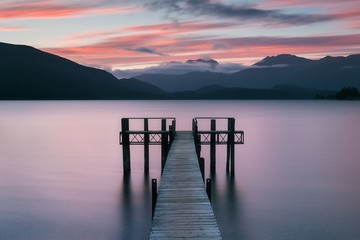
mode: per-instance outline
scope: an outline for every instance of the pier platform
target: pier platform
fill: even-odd
[[[158,239],[222,239],[221,234],[208,197],[205,189],[198,162],[198,158],[196,153],[193,135],[192,131],[177,131],[169,151],[161,180],[157,198],[153,220],[149,239],[153,240]]]

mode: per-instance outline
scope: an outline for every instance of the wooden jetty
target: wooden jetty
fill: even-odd
[[[244,131],[235,131],[235,118],[214,118],[202,117],[193,119],[192,131],[176,131],[176,123],[175,118],[122,118],[122,130],[120,134],[120,143],[123,147],[123,165],[124,175],[129,174],[131,170],[130,157],[130,145],[144,145],[144,171],[146,175],[149,171],[149,145],[161,145],[161,164],[162,174],[160,187],[157,195],[157,179],[152,179],[153,203],[153,222],[149,239],[222,239],[220,231],[210,203],[211,195],[210,188],[211,184],[210,179],[206,179],[206,190],[204,184],[204,159],[200,157],[201,145],[210,145],[210,169],[211,175],[216,171],[216,144],[227,144],[227,170],[233,174],[235,170],[235,144],[244,144]],[[130,130],[129,119],[135,119],[143,121],[143,130]],[[161,130],[149,130],[149,120],[161,120]],[[216,119],[227,121],[228,127],[224,130],[216,130]],[[198,122],[210,120],[210,130],[199,130]],[[168,131],[166,127],[167,121],[172,121]]]
[[[203,180],[200,171],[192,132],[177,132],[168,155],[165,167],[163,172],[155,209],[151,231],[149,239],[222,239],[220,231],[204,186]]]

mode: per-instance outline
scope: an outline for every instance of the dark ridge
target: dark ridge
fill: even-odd
[[[272,56],[268,56],[253,65],[254,66],[265,66],[284,65],[299,65],[306,64],[312,62],[312,60],[311,60],[293,55],[287,54],[280,54],[282,55]]]
[[[0,43],[0,76],[1,80],[0,99],[119,99],[146,98],[161,97],[162,90],[148,84],[138,81],[131,84],[125,81],[121,81],[106,71],[81,65],[69,60],[34,48],[29,46]],[[137,96],[136,93],[142,93]]]

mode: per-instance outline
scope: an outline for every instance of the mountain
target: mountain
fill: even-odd
[[[317,60],[312,60],[287,54],[282,54],[274,57],[267,57],[250,67],[234,73],[225,73],[206,71],[208,72],[192,72],[178,75],[172,74],[147,74],[136,76],[136,78],[147,83],[155,85],[168,92],[187,91],[195,91],[199,88],[211,85],[216,85],[229,88],[273,89],[274,86],[290,86],[302,91],[306,95],[310,92],[305,89],[311,89],[313,93],[325,90],[330,92],[337,91],[346,86],[353,86],[360,89],[360,54],[343,57],[327,57]]]
[[[242,87],[253,88],[271,88],[276,85],[291,85],[303,88],[307,88],[327,90],[337,91],[346,86],[352,86],[360,88],[360,54],[344,57],[326,57],[319,60],[312,60],[306,61],[302,64],[296,64],[281,66],[255,67],[246,69],[233,74],[229,77]],[[259,62],[268,62],[263,60]],[[283,61],[275,61],[279,63]]]
[[[45,52],[39,50],[29,46],[0,43],[0,99],[121,99],[162,97],[163,91],[158,88],[132,78],[131,85],[128,79],[120,80],[115,77],[106,71],[80,65],[67,59]]]
[[[169,75],[181,75],[194,72],[203,72],[226,73],[233,73],[245,68],[243,65],[235,63],[220,63],[213,59],[209,58],[202,58],[194,60],[188,60],[184,62],[175,61],[167,62],[154,66],[143,69],[116,70],[110,72],[119,78],[128,77],[135,77],[152,74]]]
[[[176,75],[177,74],[172,75],[168,74],[147,74],[136,76],[136,80],[137,79],[146,83],[157,86],[163,90],[171,93],[181,91],[193,91],[205,86],[210,85],[220,85],[227,86],[222,80],[228,77],[226,74],[222,73],[211,72],[207,71],[208,72],[192,72],[184,74]]]
[[[134,78],[123,78],[119,80],[124,88],[127,89],[128,92],[132,94],[140,93],[143,94],[152,94],[155,96],[153,97],[159,96],[159,97],[167,94],[166,93],[158,87],[155,86],[150,84],[144,83],[144,82]]]
[[[254,64],[253,66],[285,66],[298,65],[302,65],[307,64],[312,62],[314,60],[311,60],[293,55],[287,54],[280,54],[282,55],[272,56],[268,56],[266,57],[262,60]]]
[[[345,87],[355,87],[360,89],[360,54],[343,57],[334,57],[328,56],[318,60],[311,60],[287,54],[280,55],[273,57],[267,57],[250,67],[233,73],[227,73],[212,71],[203,71],[187,72],[183,74],[170,74],[166,70],[159,74],[144,74],[128,79],[119,79],[106,71],[81,65],[64,58],[39,50],[29,46],[0,43],[0,100],[43,99],[299,99],[331,96],[336,92]],[[218,70],[222,64],[212,59],[197,59],[182,63],[171,63],[174,65],[193,66],[205,65],[209,67],[212,63]]]
[[[204,64],[208,65],[212,68],[214,68],[220,64],[215,60],[211,59],[204,59],[200,58],[202,59],[192,60],[187,60],[186,63],[191,64]]]

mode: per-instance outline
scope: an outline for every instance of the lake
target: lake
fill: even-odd
[[[201,116],[236,117],[236,130],[245,130],[245,145],[236,145],[235,162],[236,171],[234,177],[228,176],[225,170],[225,147],[217,146],[217,173],[212,177],[212,205],[224,239],[264,240],[289,239],[301,240],[306,239],[360,239],[360,101],[1,101],[0,108],[0,239],[12,240],[17,239],[39,240],[66,239],[86,240],[93,239],[147,239],[151,225],[151,178],[160,179],[160,148],[155,146],[150,146],[150,171],[148,175],[143,174],[143,150],[141,146],[132,147],[131,154],[132,173],[130,177],[124,179],[122,171],[122,150],[119,142],[120,120],[124,117],[176,117],[178,130],[190,130],[192,118]],[[210,178],[209,163],[209,147],[203,146],[202,153],[206,160],[206,176]],[[141,127],[141,122],[135,121],[129,126],[134,129]],[[160,128],[158,122],[150,122],[150,128]],[[219,122],[219,128],[225,124]]]

